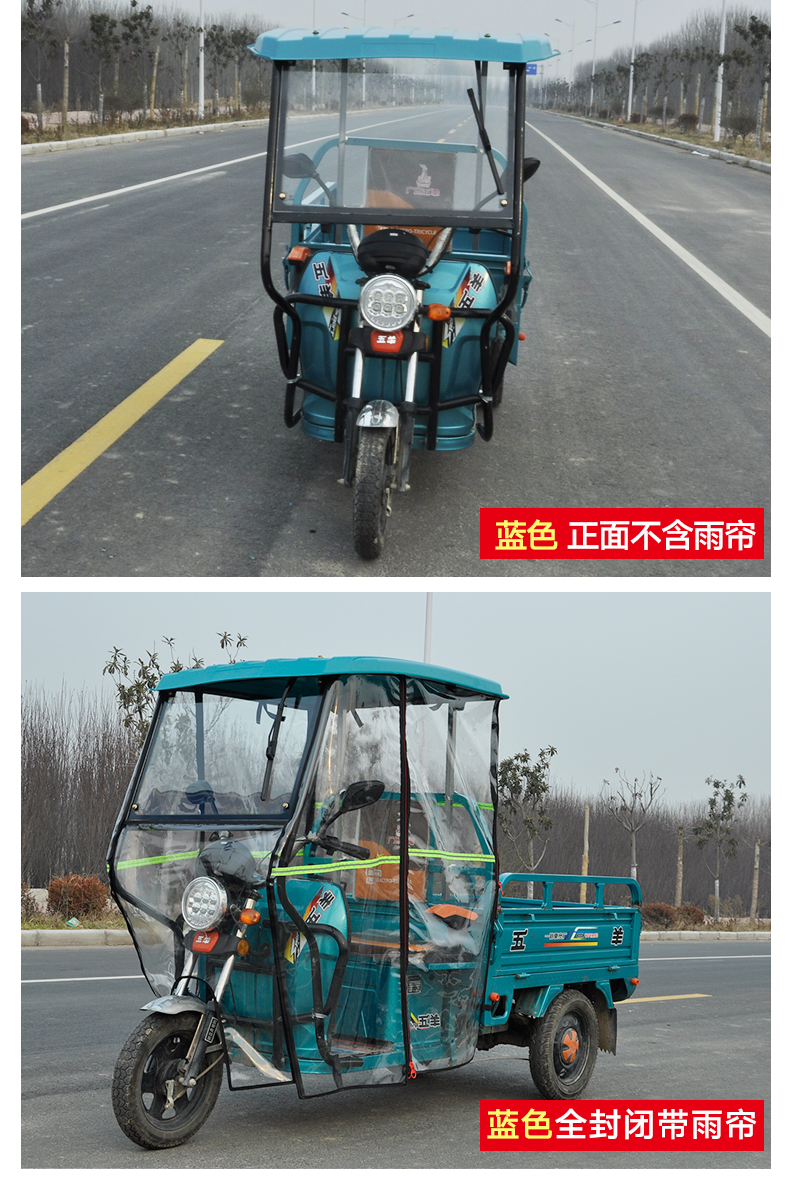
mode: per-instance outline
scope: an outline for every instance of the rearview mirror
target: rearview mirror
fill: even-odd
[[[328,819],[324,826],[328,826],[343,815],[353,811],[358,810],[373,804],[382,797],[385,787],[383,782],[376,780],[366,780],[350,784],[344,793],[339,810]]]
[[[312,178],[316,177],[316,169],[312,161],[308,155],[304,153],[300,153],[282,158],[282,173],[285,177],[295,179]]]
[[[525,182],[536,173],[540,165],[540,160],[533,158],[526,158],[523,163],[523,181]]]

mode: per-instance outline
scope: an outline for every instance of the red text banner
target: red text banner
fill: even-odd
[[[530,558],[537,560],[557,559],[666,560],[764,559],[764,510],[758,508],[480,508],[480,559]]]
[[[764,1147],[763,1101],[655,1100],[636,1101],[544,1100],[538,1099],[522,1101],[481,1101],[480,1106],[480,1149],[486,1151],[761,1151]]]

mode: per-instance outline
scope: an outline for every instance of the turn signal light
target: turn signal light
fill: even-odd
[[[629,983],[633,984],[634,985],[638,985],[639,983],[639,979],[637,978],[629,978]]]
[[[524,341],[526,340],[526,334],[522,332],[520,333],[519,334],[519,340],[523,342]]]
[[[441,322],[447,322],[451,317],[451,309],[445,305],[434,303],[430,303],[427,308],[427,315],[432,321]]]
[[[500,999],[500,994],[493,992],[489,993],[489,998],[492,1003],[497,1003]]]
[[[305,262],[309,260],[312,255],[311,249],[305,245],[302,244],[292,247],[288,255],[288,262]]]
[[[251,925],[257,924],[260,920],[260,912],[251,908],[242,910],[239,916],[239,921],[244,924]]]

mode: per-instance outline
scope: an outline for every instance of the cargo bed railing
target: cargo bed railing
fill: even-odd
[[[587,905],[601,910],[605,909],[603,898],[605,885],[625,885],[630,889],[633,906],[641,906],[642,898],[640,886],[635,879],[622,877],[536,873],[505,873],[500,876],[500,885],[503,896],[505,886],[514,881],[527,882],[539,882],[543,885],[542,899],[530,899],[540,902],[540,908],[552,910],[557,906],[568,906]],[[553,896],[553,888],[556,883],[585,884],[595,887],[595,903],[570,902],[563,900],[555,903]]]

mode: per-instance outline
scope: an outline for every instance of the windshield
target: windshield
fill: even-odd
[[[377,226],[372,214],[416,210],[410,224],[440,225],[450,216],[480,214],[511,218],[512,188],[507,168],[511,151],[515,79],[507,66],[483,63],[479,76],[474,62],[381,59],[319,64],[314,74],[310,63],[298,63],[283,72],[285,95],[284,125],[281,129],[275,211],[292,213],[296,209],[323,209],[321,216],[338,209],[371,213],[370,231]],[[305,176],[304,157],[311,158],[315,173]],[[292,159],[296,154],[302,165],[297,177]]]
[[[154,815],[183,820],[240,817],[282,823],[291,818],[293,792],[320,703],[319,697],[260,699],[224,696],[210,693],[175,692],[163,699],[151,744],[129,816],[130,820],[147,819]]]

